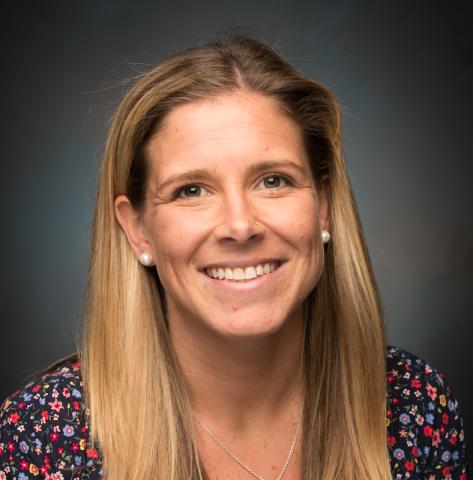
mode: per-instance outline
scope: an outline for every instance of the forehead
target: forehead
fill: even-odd
[[[158,130],[150,139],[146,147],[147,156],[151,164],[151,174],[163,178],[178,171],[194,168],[228,169],[230,164],[232,168],[244,167],[251,163],[267,160],[290,160],[306,166],[307,162],[300,127],[284,113],[275,100],[257,93],[240,91],[208,99],[191,102],[177,107],[168,114]]]

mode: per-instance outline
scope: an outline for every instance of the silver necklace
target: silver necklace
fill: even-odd
[[[208,428],[206,424],[192,413],[193,416],[203,429],[217,445],[218,445],[235,461],[244,469],[255,478],[258,480],[265,480],[264,478],[256,473],[248,466],[241,461],[235,454],[230,451],[212,431]],[[295,432],[294,437],[290,446],[288,454],[282,469],[276,480],[281,480],[283,477],[288,467],[289,463],[294,451],[300,428],[303,409],[301,409],[299,413],[298,420]]]

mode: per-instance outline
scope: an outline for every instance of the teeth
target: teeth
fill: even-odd
[[[234,270],[233,268],[233,280],[244,280],[245,278],[245,274],[243,269],[239,268],[235,268]]]
[[[250,267],[245,268],[245,279],[249,279],[256,278],[256,276],[257,276],[255,267],[250,266]]]
[[[211,277],[215,279],[222,279],[238,281],[247,280],[255,278],[272,272],[277,268],[277,263],[267,263],[265,264],[259,264],[255,266],[249,266],[245,268],[236,268],[232,269],[228,267],[224,268],[206,268],[206,274]]]

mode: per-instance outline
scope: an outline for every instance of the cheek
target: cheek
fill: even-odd
[[[290,243],[299,249],[312,250],[317,250],[321,242],[320,237],[320,230],[317,204],[312,195],[307,195],[306,197],[294,199],[280,204],[273,209],[272,214],[267,213],[267,218],[271,220],[271,226],[276,231]]]
[[[150,232],[150,240],[154,253],[156,264],[160,277],[168,275],[174,268],[187,262],[195,251],[200,243],[204,235],[202,224],[198,222],[190,215],[181,215],[168,213],[163,211],[153,217]]]
[[[272,228],[297,252],[295,257],[296,261],[295,270],[300,273],[301,277],[301,299],[302,301],[317,284],[323,271],[324,261],[324,252],[319,221],[318,203],[311,197],[309,196],[300,201],[292,203],[294,204],[287,203],[286,208],[279,208],[277,216],[272,224]]]

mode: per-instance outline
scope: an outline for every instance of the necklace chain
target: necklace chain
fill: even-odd
[[[209,429],[205,423],[193,414],[192,414],[195,419],[214,442],[218,445],[236,462],[245,470],[251,475],[258,480],[265,480],[264,478],[256,473],[248,466],[244,463],[222,443],[220,439]],[[289,451],[282,469],[278,476],[277,476],[276,480],[281,480],[283,477],[288,467],[291,458],[294,452],[295,447],[297,440],[300,428],[303,409],[301,409],[299,413],[297,425],[293,439],[290,446]]]

